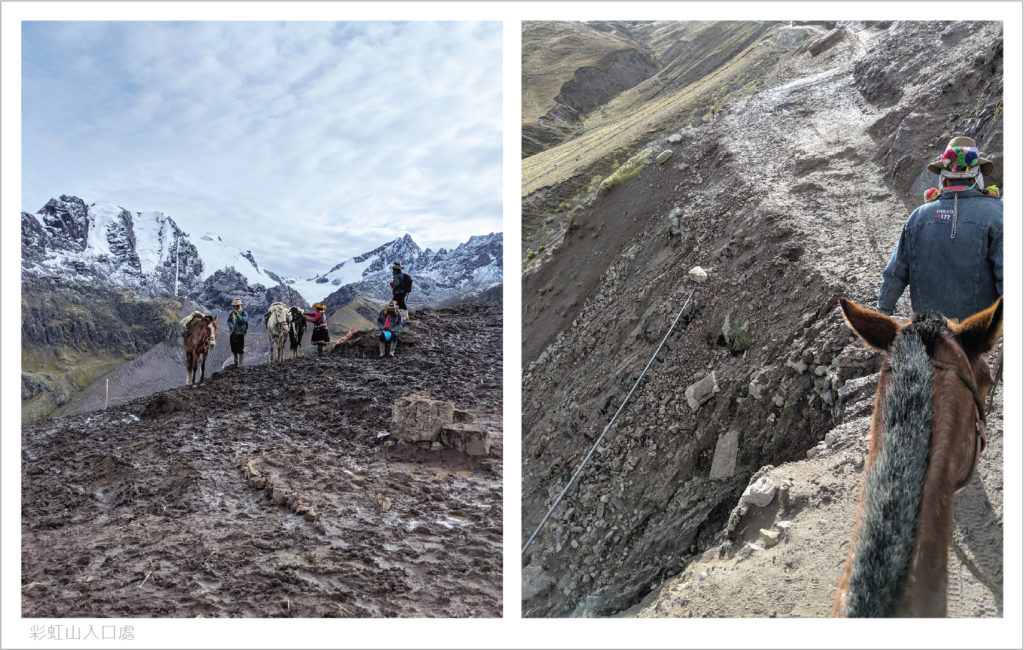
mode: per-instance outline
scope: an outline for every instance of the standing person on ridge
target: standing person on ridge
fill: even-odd
[[[242,365],[244,361],[244,337],[247,331],[248,323],[247,313],[242,306],[243,304],[241,298],[235,298],[232,302],[232,312],[228,318],[230,336],[229,337],[230,347],[234,357],[234,366]]]
[[[905,223],[898,243],[885,268],[877,303],[878,311],[890,316],[905,288],[909,283],[913,312],[937,311],[952,319],[961,320],[990,306],[1003,292],[1003,206],[995,185],[984,188],[984,177],[992,173],[993,162],[980,156],[974,139],[960,136],[952,139],[941,156],[927,166],[930,171],[939,176],[940,185],[923,193],[926,203],[915,210]]]
[[[304,312],[307,321],[313,324],[314,329],[311,338],[311,342],[317,346],[318,356],[322,356],[324,346],[330,342],[326,314],[326,306],[320,303],[314,303],[312,306],[315,311],[311,312]]]
[[[407,274],[403,272],[404,267],[397,260],[392,266],[393,279],[388,285],[392,287],[393,301],[397,303],[398,309],[402,310],[403,317],[407,322],[409,319],[409,312],[405,300],[411,288],[411,277]]]
[[[387,351],[389,357],[395,357],[395,352],[399,338],[399,334],[403,326],[403,319],[401,314],[395,301],[390,301],[378,315],[377,324],[380,331],[379,342],[379,357],[383,357]]]

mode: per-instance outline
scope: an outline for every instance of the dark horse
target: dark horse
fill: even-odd
[[[195,320],[183,340],[186,365],[186,385],[194,387],[202,382],[205,376],[205,365],[210,349],[216,344],[217,320],[217,315],[203,315]],[[197,369],[200,373],[198,382],[194,381]]]
[[[845,568],[838,585],[832,615],[850,617],[942,617],[947,613],[947,558],[953,525],[953,496],[972,479],[985,443],[984,399],[992,381],[984,354],[997,342],[1002,330],[1002,299],[958,325],[934,312],[923,312],[905,324],[840,298],[845,321],[869,346],[888,352],[878,382],[866,464],[856,522]]]
[[[288,313],[289,336],[290,348],[293,358],[302,356],[301,341],[306,328],[306,321],[302,310],[298,307],[292,306]]]

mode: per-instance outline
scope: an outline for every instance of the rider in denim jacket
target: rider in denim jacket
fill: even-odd
[[[943,186],[925,191],[926,203],[913,212],[903,227],[899,242],[884,271],[877,306],[880,312],[891,315],[906,286],[910,285],[912,309],[916,313],[927,310],[939,311],[949,318],[963,319],[988,307],[1003,293],[1003,233],[1002,202],[994,185],[983,190],[983,176],[991,173],[993,163],[979,156],[974,141],[969,138],[958,137],[951,140],[943,157],[929,165],[929,169],[940,176]]]

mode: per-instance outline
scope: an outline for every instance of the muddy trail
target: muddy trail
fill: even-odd
[[[351,345],[332,354],[214,372],[199,389],[177,388],[100,411],[27,426],[22,432],[22,615],[30,617],[501,617],[502,533],[501,305],[471,305],[414,314],[396,358],[377,359],[376,345]],[[488,456],[469,456],[426,443],[396,442],[389,434],[394,399],[414,391],[425,391],[468,412],[489,431],[494,441]]]

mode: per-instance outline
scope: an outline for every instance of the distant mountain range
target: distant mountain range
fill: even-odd
[[[422,250],[408,233],[369,252],[342,261],[326,272],[307,278],[284,278],[259,264],[250,251],[238,250],[217,234],[207,233],[195,237],[183,231],[172,218],[160,212],[138,212],[107,202],[86,203],[79,197],[64,195],[51,200],[36,213],[22,212],[22,273],[27,279],[58,278],[63,282],[106,285],[131,291],[147,298],[186,297],[210,309],[227,309],[233,297],[241,297],[249,305],[268,305],[275,300],[307,306],[320,301],[337,308],[358,295],[381,299],[389,298],[390,264],[398,260],[415,279],[412,301],[434,305],[469,292],[479,292],[502,282],[502,233],[475,236],[452,250]]]
[[[327,272],[307,278],[284,278],[259,264],[251,252],[240,250],[214,232],[195,236],[183,231],[169,216],[159,212],[138,212],[110,202],[87,203],[79,197],[64,195],[49,201],[36,213],[22,212],[22,417],[27,423],[68,407],[81,391],[127,362],[135,363],[126,371],[153,389],[171,375],[152,369],[181,363],[177,321],[195,308],[225,316],[234,297],[241,297],[258,331],[264,311],[274,300],[308,308],[314,302],[325,302],[333,327],[368,325],[374,318],[382,300],[390,299],[390,264],[399,260],[415,280],[409,306],[435,306],[471,301],[500,301],[502,293],[502,233],[475,236],[452,250],[421,250],[408,233],[369,252],[338,263]]]

